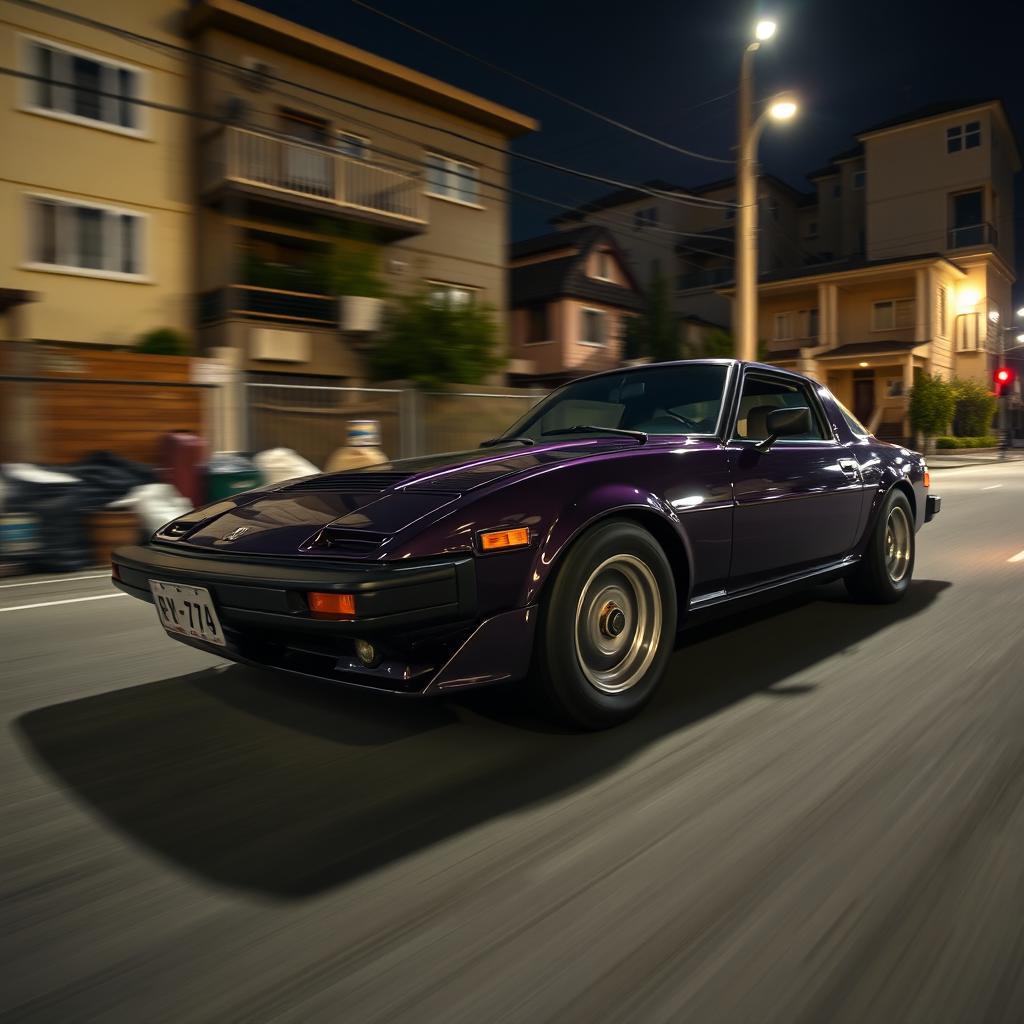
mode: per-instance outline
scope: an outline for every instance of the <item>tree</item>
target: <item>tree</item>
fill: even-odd
[[[382,336],[371,358],[373,374],[379,379],[413,381],[421,385],[434,386],[450,383],[476,384],[501,364],[496,352],[497,326],[491,307],[472,304],[458,306],[432,301],[426,292],[400,297],[389,312]]]
[[[721,328],[717,328],[708,332],[704,339],[703,350],[703,355],[708,358],[731,358],[735,353],[735,341],[730,332]]]
[[[136,351],[140,353],[159,355],[187,355],[190,350],[189,340],[185,334],[172,328],[165,327],[152,330],[140,336],[136,344]]]
[[[955,396],[953,386],[938,375],[920,372],[915,379],[914,385],[910,392],[909,415],[912,428],[921,433],[928,439],[945,433],[953,417],[955,409]]]
[[[631,318],[627,328],[624,352],[627,358],[648,357],[654,361],[665,361],[679,358],[678,326],[672,307],[667,279],[659,274],[653,278],[646,294],[645,308],[639,316]]]
[[[959,437],[977,437],[990,434],[999,399],[978,381],[954,378],[951,384],[954,393],[955,407],[953,418],[953,435]]]

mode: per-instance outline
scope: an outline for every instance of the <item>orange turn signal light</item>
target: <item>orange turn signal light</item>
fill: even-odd
[[[930,488],[930,474],[929,470],[925,469],[923,476],[923,482],[925,489]]]
[[[351,617],[355,616],[355,599],[353,594],[317,592],[311,592],[307,595],[310,610],[315,613]]]
[[[509,530],[489,531],[480,534],[480,542],[482,550],[491,551],[506,548],[525,546],[530,543],[530,530],[526,528],[517,528]]]

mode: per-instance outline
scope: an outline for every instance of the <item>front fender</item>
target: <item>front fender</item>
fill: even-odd
[[[907,449],[897,449],[893,458],[882,463],[879,467],[876,486],[871,495],[871,501],[862,535],[857,548],[857,553],[862,553],[875,527],[882,507],[893,487],[898,486],[907,491],[913,506],[916,532],[924,524],[927,490],[924,485],[925,460],[923,456]]]
[[[628,484],[615,483],[601,486],[578,497],[549,523],[537,546],[521,598],[521,606],[535,604],[564,553],[585,530],[599,521],[617,515],[653,519],[678,548],[668,552],[671,562],[674,555],[685,559],[687,568],[693,564],[692,546],[679,516],[663,499],[652,493]],[[691,574],[687,570],[685,588],[679,596],[688,602]],[[674,563],[673,570],[678,580],[680,565]]]

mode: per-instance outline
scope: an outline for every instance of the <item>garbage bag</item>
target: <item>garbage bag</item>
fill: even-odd
[[[127,495],[110,503],[107,508],[135,511],[145,531],[150,534],[155,533],[167,523],[190,511],[193,507],[192,503],[171,485],[162,483],[149,483],[132,489]]]
[[[283,448],[275,448],[263,451],[254,455],[252,460],[262,475],[264,482],[268,484],[275,484],[289,479],[319,474],[320,470],[313,464],[291,449]]]

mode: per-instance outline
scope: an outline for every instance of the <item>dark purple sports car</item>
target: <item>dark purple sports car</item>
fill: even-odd
[[[200,508],[164,526],[146,546],[119,549],[113,559],[114,582],[125,592],[153,604],[171,637],[231,659],[407,695],[434,695],[501,681],[528,679],[560,716],[588,729],[611,725],[638,711],[656,687],[686,614],[790,584],[842,578],[855,599],[894,602],[907,591],[914,565],[915,532],[940,509],[922,455],[877,440],[818,382],[768,366],[727,360],[696,360],[611,371],[576,381],[555,391],[506,432],[475,450],[397,461],[384,466],[293,480]]]

